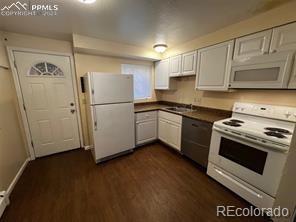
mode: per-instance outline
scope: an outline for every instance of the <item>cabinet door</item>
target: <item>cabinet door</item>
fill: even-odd
[[[291,23],[293,24],[290,24],[278,27],[273,29],[273,35],[272,37],[270,50],[273,54],[273,52],[289,50],[295,50],[296,48],[296,23]]]
[[[2,41],[2,37],[0,32],[0,67],[9,68],[8,58],[7,58],[5,46],[3,42]]]
[[[169,122],[167,126],[167,143],[178,150],[181,151],[181,125],[170,122]]]
[[[196,73],[196,59],[197,53],[196,51],[192,51],[192,52],[182,54],[182,76],[193,75],[197,74]]]
[[[240,60],[246,58],[265,54],[269,52],[270,43],[272,32],[272,30],[268,30],[242,37],[235,40],[234,59],[235,60]]]
[[[169,59],[167,59],[155,63],[155,89],[169,89]]]
[[[234,40],[222,43],[199,50],[198,51],[197,67],[196,86],[197,89],[206,90],[217,90],[224,91],[228,89],[229,78],[231,69],[231,61],[233,49]]]
[[[145,143],[157,139],[157,124],[156,120],[151,120],[149,121],[141,122],[136,124],[136,143],[137,145]]]
[[[168,137],[167,139],[168,131],[167,133],[168,126],[167,128],[168,124],[167,121],[161,118],[159,118],[158,123],[158,138],[162,141],[167,143],[167,142]]]
[[[171,57],[170,60],[170,77],[175,77],[180,75],[181,73],[181,66],[182,56],[180,55],[176,55],[178,56]]]

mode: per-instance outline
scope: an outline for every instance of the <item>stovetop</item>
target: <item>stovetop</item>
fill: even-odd
[[[294,123],[290,123],[282,121],[276,121],[263,118],[234,114],[233,117],[215,122],[214,126],[218,127],[221,129],[225,129],[242,134],[251,136],[254,138],[259,138],[267,141],[271,141],[282,144],[286,145],[290,145],[293,132],[294,128]]]

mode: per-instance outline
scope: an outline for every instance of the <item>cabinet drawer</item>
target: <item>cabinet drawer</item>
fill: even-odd
[[[180,124],[182,123],[182,116],[175,114],[174,114],[167,112],[163,111],[159,111],[158,115],[160,119],[161,118],[177,123]]]
[[[157,111],[148,111],[150,112],[145,112],[137,113],[136,116],[136,122],[150,120],[156,119],[157,117]]]
[[[212,126],[212,124],[188,118],[184,118],[183,120],[182,129],[182,139],[195,142],[196,143],[204,146],[208,146],[209,148],[211,138]]]

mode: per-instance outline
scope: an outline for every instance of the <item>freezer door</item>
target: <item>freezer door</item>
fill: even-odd
[[[133,97],[133,76],[131,75],[100,73],[91,73],[92,100],[92,105],[101,104],[108,104],[119,103],[132,102],[134,98]]]
[[[94,149],[95,157],[97,162],[103,158],[120,153],[126,151],[135,147],[134,109],[133,103],[120,103],[122,104],[101,105],[93,106],[94,125],[93,129]]]

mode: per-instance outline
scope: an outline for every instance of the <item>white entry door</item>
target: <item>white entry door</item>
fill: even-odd
[[[76,106],[74,96],[74,91],[72,77],[72,73],[70,57],[66,56],[44,54],[19,51],[14,51],[13,53],[18,74],[28,121],[33,145],[36,157],[39,157],[56,153],[73,149],[80,147],[79,132],[77,118]]]

